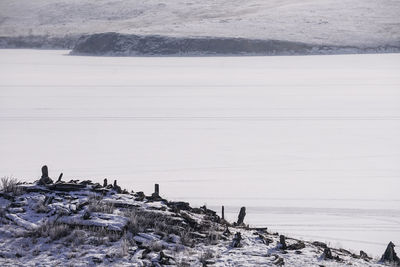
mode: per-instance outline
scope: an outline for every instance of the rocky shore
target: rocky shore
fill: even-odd
[[[165,200],[162,196],[159,185],[155,185],[154,193],[147,195],[140,191],[129,191],[120,187],[116,181],[110,183],[105,178],[102,185],[88,180],[81,181],[77,180],[64,181],[61,173],[56,180],[50,178],[47,166],[43,166],[41,179],[32,183],[21,183],[14,179],[2,178],[0,197],[0,266],[86,266],[94,265],[113,266],[263,266],[341,266],[345,265],[364,266],[400,265],[400,261],[395,252],[394,245],[391,241],[380,259],[371,258],[363,250],[356,254],[342,248],[334,248],[322,242],[299,240],[272,232],[265,228],[251,228],[246,223],[246,207],[241,208],[236,222],[229,222],[205,206],[192,208],[189,203]]]

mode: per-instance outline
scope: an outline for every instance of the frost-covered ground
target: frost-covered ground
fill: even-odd
[[[312,266],[383,266],[378,264],[379,258],[371,258],[363,252],[354,254],[346,250],[333,247],[322,242],[311,242],[283,236],[265,229],[251,229],[242,224],[238,227],[234,227],[206,207],[193,208],[186,202],[171,202],[156,195],[146,196],[141,192],[128,192],[115,185],[93,183],[89,181],[63,181],[59,179],[55,184],[51,183],[46,186],[39,186],[35,184],[25,184],[16,187],[14,182],[2,183],[0,194],[0,265],[5,266],[134,266]]]
[[[64,171],[66,179],[87,178],[95,180],[118,178],[123,187],[151,192],[153,183],[160,182],[162,194],[170,199],[187,200],[194,204],[218,207],[224,204],[234,220],[240,205],[248,208],[247,220],[250,224],[270,226],[273,230],[337,245],[380,255],[389,241],[400,244],[400,200],[398,193],[400,170],[400,54],[372,55],[283,57],[156,58],[119,58],[67,56],[68,51],[0,50],[0,176],[9,175],[30,181],[41,164],[49,164],[51,176]]]
[[[140,1],[136,0],[113,1],[109,0],[33,0],[2,0],[0,4],[0,36],[42,35],[61,36],[68,34],[87,34],[103,32],[115,32],[146,35],[153,34],[187,37],[192,36],[237,37],[256,39],[273,39],[318,44],[364,46],[400,45],[400,2],[396,0],[307,0],[303,1],[293,0],[250,0],[246,1],[234,0],[171,0],[167,1],[155,0]]]

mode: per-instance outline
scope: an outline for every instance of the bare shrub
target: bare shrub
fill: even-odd
[[[88,207],[89,212],[98,212],[110,214],[113,214],[115,208],[113,203],[107,202],[102,201],[103,197],[100,195],[94,194],[89,196],[88,201],[89,202]]]
[[[19,186],[18,188],[19,181],[17,179],[9,177],[2,177],[0,181],[0,191],[1,191],[5,193],[9,193],[14,195],[18,195],[22,194],[22,190]]]
[[[129,211],[125,213],[125,215],[128,219],[127,230],[132,233],[136,234],[140,232],[144,232],[146,229],[155,228],[156,222],[159,216],[158,216],[154,213],[136,210],[134,211]]]
[[[45,221],[47,222],[42,223],[39,227],[28,233],[28,235],[36,237],[46,237],[50,238],[51,241],[57,240],[70,234],[70,228],[68,225],[64,224],[55,223],[50,221]]]
[[[68,244],[72,244],[75,246],[79,246],[85,244],[85,242],[87,239],[87,235],[86,231],[79,229],[74,229],[69,236],[66,237],[65,242]]]
[[[50,208],[44,204],[44,200],[39,200],[41,201],[38,201],[36,205],[34,207],[35,212],[38,213],[45,213],[49,212]]]
[[[131,210],[126,212],[124,216],[128,218],[127,231],[135,234],[146,231],[146,229],[151,229],[156,232],[168,234],[173,234],[178,235],[181,239],[182,244],[189,246],[193,245],[194,241],[190,236],[191,228],[185,225],[181,225],[172,217],[167,216],[160,213],[148,211],[140,210]]]
[[[180,237],[181,242],[183,245],[192,247],[194,243],[194,241],[190,233],[192,231],[188,230],[184,230],[186,231],[181,231],[179,235]]]
[[[207,261],[213,258],[214,257],[213,252],[211,249],[208,249],[208,250],[204,252],[204,251],[201,253],[199,261],[203,264],[203,266],[207,265]]]
[[[122,239],[120,244],[121,248],[119,255],[120,258],[121,256],[121,258],[127,255],[128,255],[129,245],[130,245],[129,241],[125,238]]]

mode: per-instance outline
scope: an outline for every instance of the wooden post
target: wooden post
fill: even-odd
[[[245,207],[241,207],[238,217],[237,224],[239,226],[243,224],[246,213],[246,209]]]
[[[58,180],[57,181],[57,182],[61,182],[61,181],[63,174],[62,172],[59,176]]]
[[[44,165],[41,170],[42,172],[42,176],[40,177],[45,178],[49,177],[48,174],[48,167],[45,165]]]
[[[155,196],[159,196],[159,184],[155,184],[155,190],[154,194]]]
[[[222,220],[225,220],[224,211],[224,206],[222,206],[222,213],[221,211],[222,215]]]

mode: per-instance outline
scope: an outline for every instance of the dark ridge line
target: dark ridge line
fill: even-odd
[[[208,36],[200,37],[172,37],[157,35],[145,35],[123,34],[112,32],[83,35],[49,36],[50,35],[34,36],[18,36],[14,37],[6,36],[0,36],[0,48],[27,48],[50,49],[73,49],[71,55],[102,56],[178,56],[195,57],[218,56],[263,56],[286,55],[326,55],[349,54],[390,53],[400,53],[400,43],[392,44],[378,45],[374,47],[349,46],[345,46],[326,44],[314,44],[290,41],[254,39],[229,37],[212,37]]]

